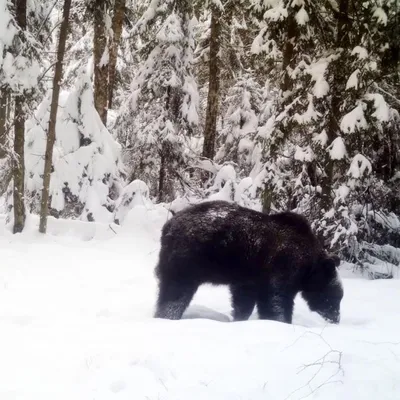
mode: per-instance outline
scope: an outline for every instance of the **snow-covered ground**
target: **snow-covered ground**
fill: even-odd
[[[29,221],[27,232],[14,237],[6,229],[0,236],[0,400],[109,400],[283,400],[287,399],[400,400],[400,280],[372,281],[358,278],[349,271],[343,271],[345,294],[342,307],[342,320],[339,326],[326,325],[318,315],[311,313],[301,299],[297,299],[293,325],[258,320],[255,314],[249,322],[228,323],[230,312],[229,294],[226,288],[201,287],[182,321],[154,320],[152,316],[157,287],[152,271],[157,260],[159,229],[168,216],[162,208],[150,211],[138,206],[130,212],[123,227],[78,222],[50,220],[50,234],[44,237],[36,233],[33,220]]]

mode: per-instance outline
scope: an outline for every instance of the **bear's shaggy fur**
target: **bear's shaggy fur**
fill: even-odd
[[[159,262],[156,268],[156,274],[159,280],[159,292],[155,318],[180,319],[199,286],[205,283],[230,286],[234,320],[248,320],[256,304],[260,319],[268,319],[291,323],[295,296],[300,292],[312,310],[317,312],[330,322],[338,323],[340,318],[340,303],[343,296],[343,291],[336,267],[339,263],[338,258],[327,254],[321,246],[306,219],[300,215],[290,212],[268,215],[223,201],[210,201],[189,207],[177,213],[163,226]]]

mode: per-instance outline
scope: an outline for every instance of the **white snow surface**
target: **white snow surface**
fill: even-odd
[[[345,293],[342,305],[342,320],[339,326],[326,324],[317,314],[310,312],[302,299],[296,298],[293,325],[258,320],[256,312],[247,322],[230,322],[230,306],[228,290],[224,287],[201,287],[181,321],[156,320],[152,318],[157,289],[153,271],[158,255],[160,228],[170,215],[164,207],[158,205],[149,210],[145,205],[136,205],[129,213],[122,226],[74,221],[49,219],[49,235],[43,236],[36,233],[38,220],[29,216],[26,233],[12,236],[8,227],[0,231],[1,252],[0,281],[0,399],[5,400],[93,400],[201,400],[260,400],[309,399],[332,400],[398,400],[400,391],[400,322],[399,318],[400,280],[370,281],[357,276],[343,265],[341,271]]]

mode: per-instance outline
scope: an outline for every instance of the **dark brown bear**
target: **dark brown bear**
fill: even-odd
[[[317,312],[331,323],[338,323],[340,319],[340,305],[343,295],[343,291],[336,267],[339,263],[338,258],[327,254],[321,246],[306,219],[300,215],[290,212],[268,215],[223,201],[210,201],[189,207],[179,212],[163,226],[159,262],[156,268],[156,274],[159,280],[159,293],[155,318],[180,319],[196,291],[201,284],[229,285],[232,296],[233,316],[235,320],[248,320],[257,303],[259,318],[291,323],[295,296],[300,292],[311,310]]]

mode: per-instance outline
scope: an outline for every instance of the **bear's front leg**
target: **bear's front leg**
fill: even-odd
[[[268,288],[266,287],[261,289],[258,297],[257,306],[260,319],[276,320],[282,322],[291,324],[294,305],[294,297],[291,293],[287,293],[284,288],[276,287],[272,288],[270,287]]]

